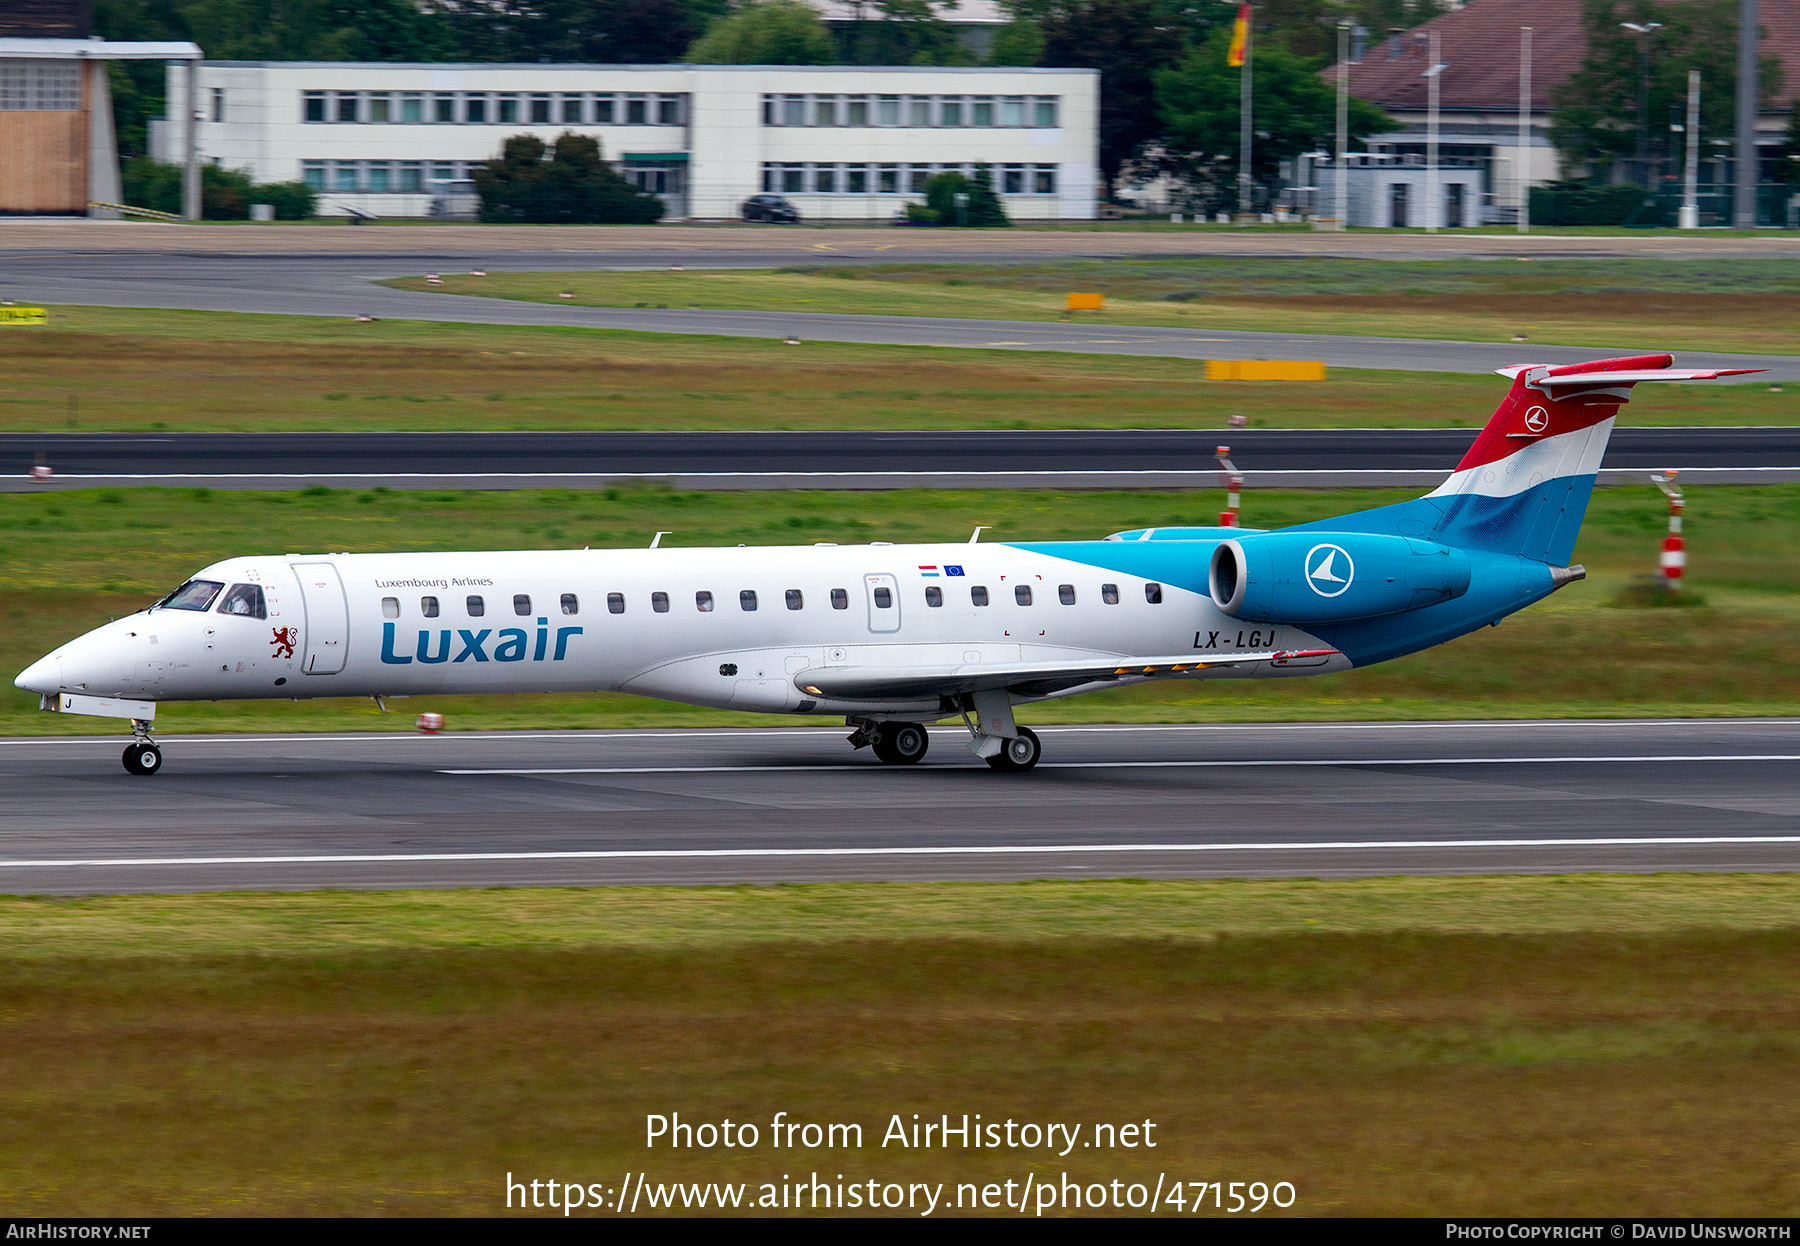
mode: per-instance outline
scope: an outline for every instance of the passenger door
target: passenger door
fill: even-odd
[[[869,573],[864,576],[869,618],[869,630],[874,633],[894,633],[900,629],[900,607],[897,580],[894,575],[885,573]]]
[[[341,580],[333,564],[321,562],[293,565],[299,583],[305,614],[305,655],[301,670],[307,674],[336,674],[344,669],[347,652],[347,605]]]

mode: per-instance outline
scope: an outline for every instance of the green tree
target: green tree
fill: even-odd
[[[1173,63],[1181,54],[1185,43],[1181,31],[1160,14],[1152,0],[1089,0],[1082,4],[1052,11],[1043,19],[1044,41],[1041,65],[1068,68],[1092,68],[1100,70],[1099,161],[1106,194],[1110,197],[1123,164],[1162,129],[1153,81],[1157,71]]]
[[[1549,137],[1569,164],[1590,166],[1636,155],[1639,132],[1639,38],[1645,39],[1649,68],[1649,105],[1646,118],[1652,164],[1674,175],[1684,159],[1684,136],[1670,134],[1669,119],[1685,119],[1688,70],[1699,69],[1702,75],[1701,136],[1726,137],[1732,133],[1735,115],[1736,52],[1739,0],[1584,0],[1583,19],[1588,39],[1588,54],[1581,68],[1556,90]],[[1778,58],[1764,58],[1758,79],[1765,105],[1780,90],[1783,74]],[[1627,21],[1643,24],[1660,21],[1663,28],[1643,37],[1621,27]]]
[[[1167,171],[1185,178],[1210,210],[1234,201],[1240,149],[1240,69],[1226,65],[1230,29],[1221,27],[1178,64],[1156,74],[1156,96],[1164,124]],[[1278,176],[1280,162],[1321,145],[1335,130],[1336,100],[1334,87],[1320,75],[1318,62],[1299,57],[1272,41],[1253,51],[1251,62],[1255,137],[1252,146],[1252,179],[1264,184]],[[1397,128],[1397,123],[1379,108],[1352,97],[1348,117],[1351,136],[1358,144],[1369,135]]]
[[[828,28],[813,9],[798,0],[759,0],[713,22],[687,50],[684,61],[702,64],[783,64],[821,65],[838,63],[837,46]]]
[[[664,214],[662,201],[633,187],[604,161],[596,139],[567,132],[558,137],[549,160],[542,139],[532,135],[516,135],[505,139],[501,155],[473,172],[481,202],[481,219],[490,222],[563,223],[652,223]]]
[[[993,187],[991,173],[985,166],[981,166],[973,179],[953,170],[942,172],[928,180],[925,187],[926,205],[908,204],[908,219],[914,222],[975,228],[1010,226],[1010,221]],[[965,202],[958,206],[958,195],[965,196]]]

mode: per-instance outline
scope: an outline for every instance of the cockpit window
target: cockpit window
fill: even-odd
[[[220,582],[195,580],[186,583],[165,598],[160,604],[163,608],[203,612],[208,610],[224,585]]]
[[[222,614],[262,619],[267,618],[264,596],[261,586],[253,584],[233,584],[221,601],[217,611]]]

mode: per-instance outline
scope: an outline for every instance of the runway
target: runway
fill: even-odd
[[[123,254],[44,251],[6,255],[0,295],[18,302],[219,311],[524,326],[572,326],[643,332],[825,342],[1207,359],[1320,359],[1333,368],[1442,372],[1484,372],[1519,362],[1572,363],[1606,354],[1610,348],[1405,339],[1028,321],[666,308],[587,308],[394,289],[374,284],[379,280],[472,263],[466,254],[297,255]],[[602,253],[554,251],[504,253],[474,262],[495,271],[583,270],[669,266],[666,260],[696,267],[768,265],[771,255],[733,250],[687,252],[651,251]],[[1682,367],[1764,368],[1763,382],[1800,381],[1800,356],[1681,352]],[[863,250],[815,252],[812,263],[870,262]],[[1016,263],[1021,253],[998,251],[939,257]],[[877,255],[873,261],[922,258],[918,254]]]
[[[0,739],[0,892],[32,893],[840,880],[1376,875],[1499,872],[1788,870],[1800,868],[1800,719],[1045,727],[1044,763],[1027,775],[996,775],[969,754],[960,728],[935,727],[930,755],[916,768],[886,767],[846,746],[842,729],[808,729],[162,737],[166,767],[154,779],[128,777],[117,762],[122,739]]]
[[[281,489],[321,484],[347,488],[484,488],[585,487],[637,480],[666,482],[683,489],[983,487],[1209,487],[1217,483],[1216,447],[1228,440],[1235,463],[1252,486],[1430,485],[1442,480],[1472,443],[1477,429],[944,431],[890,432],[653,432],[188,434],[0,434],[0,491],[138,485]],[[1615,431],[1604,461],[1602,482],[1640,482],[1652,471],[1678,466],[1694,484],[1800,480],[1800,427],[1626,427]],[[47,485],[29,478],[31,466],[41,460],[57,473]]]

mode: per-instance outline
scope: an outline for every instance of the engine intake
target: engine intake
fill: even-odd
[[[1343,622],[1416,610],[1461,596],[1470,587],[1471,567],[1465,552],[1433,542],[1405,537],[1360,533],[1333,533],[1308,530],[1248,535],[1220,543],[1213,551],[1209,569],[1209,586],[1215,605],[1228,616],[1254,621],[1308,624]]]

